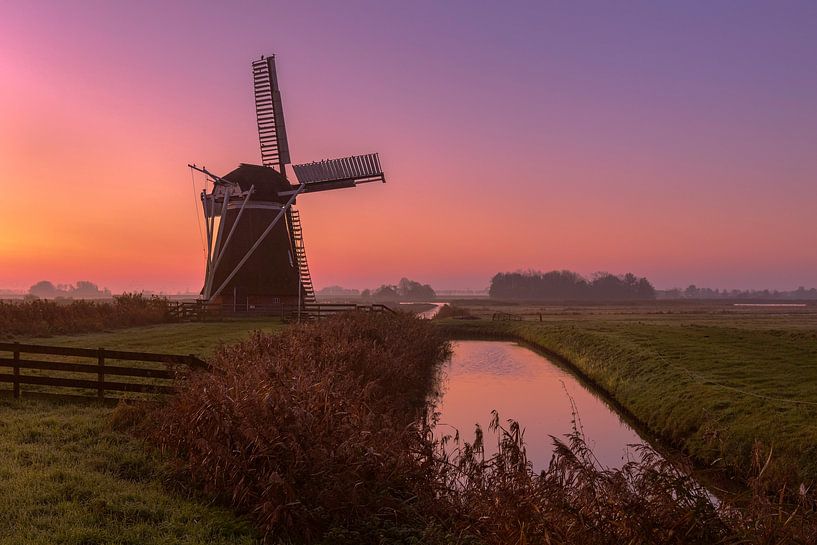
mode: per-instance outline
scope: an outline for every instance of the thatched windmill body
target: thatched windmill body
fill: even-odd
[[[386,182],[377,153],[326,160],[292,166],[298,183],[293,183],[287,178],[285,165],[291,162],[275,65],[274,55],[252,62],[253,80],[262,165],[243,164],[222,177],[194,165],[190,167],[206,174],[213,183],[212,189],[201,194],[208,242],[205,281],[201,294],[204,301],[240,309],[274,305],[300,305],[314,301],[315,297],[303,242],[303,234],[299,214],[294,207],[298,196],[307,193],[353,187],[367,182]]]

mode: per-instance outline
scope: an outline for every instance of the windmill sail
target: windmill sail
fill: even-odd
[[[305,250],[300,215],[293,207],[300,194],[352,187],[366,182],[386,181],[377,153],[332,159],[292,166],[299,183],[287,177],[285,165],[291,163],[274,56],[252,62],[257,121],[263,165],[241,164],[234,170],[222,177],[194,165],[190,167],[207,175],[213,182],[212,189],[203,191],[202,196],[208,241],[205,280],[201,295],[208,303],[219,304],[236,312],[275,307],[281,314],[286,306],[297,304],[299,311],[306,304],[315,303],[315,294]]]
[[[291,163],[282,107],[281,95],[278,86],[274,55],[252,62],[257,122],[263,165],[273,167],[282,172],[282,165]]]
[[[385,178],[380,163],[378,153],[332,159],[292,166],[299,182],[305,185],[305,192],[310,192],[347,187],[353,187],[361,183],[380,181],[385,183]]]

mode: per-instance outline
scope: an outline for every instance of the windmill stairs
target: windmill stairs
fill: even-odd
[[[304,303],[309,304],[316,303],[316,298],[310,272],[308,265],[303,238],[302,227],[300,219],[299,211],[294,208],[290,208],[290,216],[289,214],[291,232],[295,243],[295,250],[297,263],[301,280],[301,284],[305,292],[305,296]]]

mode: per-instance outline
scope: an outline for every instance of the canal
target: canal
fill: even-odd
[[[436,434],[453,434],[458,429],[462,440],[473,442],[475,424],[479,424],[485,433],[486,454],[494,453],[496,442],[488,430],[492,410],[496,410],[503,426],[509,418],[518,421],[524,429],[528,457],[535,470],[544,469],[549,463],[553,449],[553,436],[563,439],[572,431],[575,411],[578,425],[599,462],[607,467],[620,467],[626,461],[628,451],[633,452],[632,445],[645,443],[644,439],[616,413],[615,409],[584,385],[573,375],[546,357],[515,342],[493,341],[454,341],[452,358],[441,369],[441,394],[435,410],[441,414]]]

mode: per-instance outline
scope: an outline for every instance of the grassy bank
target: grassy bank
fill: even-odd
[[[446,342],[430,321],[398,316],[359,313],[288,329],[280,335],[260,335],[220,351],[213,362],[218,372],[194,375],[170,404],[144,414],[135,409],[136,431],[176,457],[181,474],[212,497],[250,515],[268,540],[301,543],[398,545],[403,543],[505,545],[509,543],[668,544],[807,543],[817,530],[812,519],[813,498],[808,495],[795,504],[773,504],[758,486],[740,509],[722,502],[719,507],[689,476],[644,448],[619,470],[601,468],[578,430],[566,441],[555,440],[555,455],[546,470],[534,473],[527,459],[521,426],[513,422],[501,424],[498,417],[470,444],[453,439],[446,448],[423,419],[436,368],[446,353]],[[497,441],[496,455],[485,454],[485,441]]]
[[[251,330],[277,331],[280,324],[259,322],[166,325],[51,339],[47,342],[72,346],[99,346],[211,356],[220,372],[193,376],[179,397],[158,411],[119,407],[114,413],[104,408],[27,400],[0,403],[0,485],[12,492],[0,501],[0,531],[0,543],[247,543],[266,535],[270,542],[343,544],[374,543],[484,544],[531,543],[807,543],[815,533],[812,496],[795,505],[776,505],[757,493],[741,508],[713,505],[710,497],[683,474],[649,453],[614,472],[598,467],[579,434],[558,445],[552,464],[540,474],[529,467],[519,426],[496,422],[472,444],[441,445],[422,418],[424,403],[445,342],[431,322],[410,317],[362,314],[286,329],[282,335],[248,335]],[[546,330],[569,325],[450,320],[461,334],[505,334],[539,336]],[[485,456],[484,441],[498,441],[497,455]],[[159,454],[134,437],[144,436],[164,451]],[[257,534],[234,512],[245,513],[257,529]],[[114,431],[129,423],[136,436]],[[235,512],[212,507],[211,499]],[[574,337],[582,347],[589,336]],[[569,338],[564,331],[549,340]],[[224,340],[231,344],[213,352]]]
[[[77,544],[248,544],[257,542],[257,535],[252,526],[225,509],[212,506],[206,500],[170,490],[165,486],[166,474],[163,463],[136,439],[110,429],[110,410],[99,407],[28,400],[20,402],[0,401],[0,545]]]
[[[452,335],[461,337],[498,336],[517,338],[564,357],[642,422],[649,430],[675,444],[703,464],[713,464],[744,477],[751,467],[753,447],[759,443],[765,452],[773,450],[767,475],[793,483],[817,481],[817,339],[815,314],[811,312],[747,311],[721,307],[643,305],[624,307],[569,307],[556,310],[528,308],[525,321],[453,320],[440,322]],[[490,306],[470,310],[485,317]],[[544,312],[540,321],[536,310]]]
[[[261,319],[238,319],[230,321],[213,322],[167,323],[97,332],[43,337],[31,336],[21,336],[15,340],[24,343],[93,348],[102,347],[111,349],[186,354],[194,354],[201,357],[210,356],[222,344],[235,342],[245,338],[253,331],[258,330],[268,332],[279,331],[285,326],[279,320]]]
[[[91,404],[80,404],[46,400],[26,399],[0,401],[0,530],[0,544],[168,544],[241,544],[258,542],[257,535],[252,526],[229,510],[211,506],[209,499],[167,487],[168,470],[164,460],[131,435],[113,430],[111,426],[112,409]],[[220,343],[244,340],[253,330],[276,331],[282,327],[280,323],[258,320],[216,323],[164,324],[77,335],[19,339],[26,342],[66,346],[191,354],[209,358]]]

